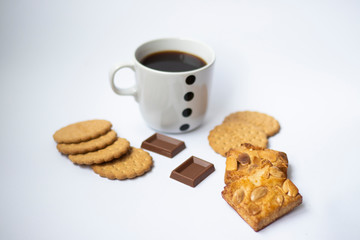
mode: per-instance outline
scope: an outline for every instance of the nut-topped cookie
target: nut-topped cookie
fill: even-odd
[[[270,174],[276,177],[281,177],[286,178],[287,174],[288,162],[287,155],[283,152],[257,147],[247,143],[239,145],[241,146],[231,150],[227,152],[226,165],[225,175],[224,180],[226,184],[233,181],[237,180],[241,177],[251,175],[255,169],[259,168],[269,167],[269,174]]]
[[[267,149],[263,149],[246,144],[235,150],[230,150],[227,154],[225,179],[226,185],[222,193],[223,198],[256,232],[265,227],[290,211],[302,203],[302,197],[297,188],[287,177],[287,171],[288,161],[285,153]]]
[[[256,178],[252,178],[252,175],[246,176],[239,179],[226,185],[222,193],[222,195],[225,200],[255,231],[258,231],[265,227],[279,218],[289,212],[302,203],[302,197],[297,188],[289,179],[283,178],[277,178],[270,175],[265,171]]]

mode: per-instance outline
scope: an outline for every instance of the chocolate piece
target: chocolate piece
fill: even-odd
[[[183,183],[192,187],[196,186],[208,176],[213,172],[215,171],[214,165],[213,164],[199,158],[192,156],[171,172],[170,178],[172,178]]]
[[[142,143],[141,148],[143,148],[156,153],[172,158],[177,154],[184,149],[185,149],[185,144],[184,142],[164,135],[157,133],[156,133],[144,141]]]

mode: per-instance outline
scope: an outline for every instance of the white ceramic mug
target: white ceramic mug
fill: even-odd
[[[139,105],[141,113],[146,123],[152,128],[157,131],[171,133],[180,133],[190,131],[200,126],[204,119],[207,108],[212,74],[215,58],[215,53],[210,47],[203,43],[187,39],[175,38],[168,38],[164,39],[159,39],[147,42],[138,47],[135,52],[133,62],[129,63],[121,64],[113,68],[110,73],[110,80],[111,86],[114,92],[120,95],[129,95],[134,96]],[[175,51],[184,52],[199,57],[205,61],[206,65],[195,70],[179,72],[171,72],[155,70],[146,66],[141,63],[143,59],[151,54],[164,51]],[[135,85],[128,88],[118,88],[115,84],[115,75],[121,68],[131,68],[135,73]]]

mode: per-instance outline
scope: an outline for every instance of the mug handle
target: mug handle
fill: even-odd
[[[129,68],[135,72],[134,64],[132,63],[122,63],[124,64],[119,64],[119,65],[114,67],[110,72],[109,78],[110,76],[110,82],[112,89],[116,94],[121,95],[130,95],[135,97],[136,96],[137,90],[136,85],[132,86],[128,88],[117,88],[115,85],[115,81],[114,83],[116,73],[121,69],[124,68]]]

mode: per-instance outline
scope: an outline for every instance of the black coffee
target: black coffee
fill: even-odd
[[[157,70],[169,72],[178,72],[189,71],[197,69],[202,67],[206,65],[205,61],[199,57],[188,53],[177,51],[161,51],[163,52],[158,52],[151,54],[147,56],[143,59],[141,61],[142,64],[150,68]]]

